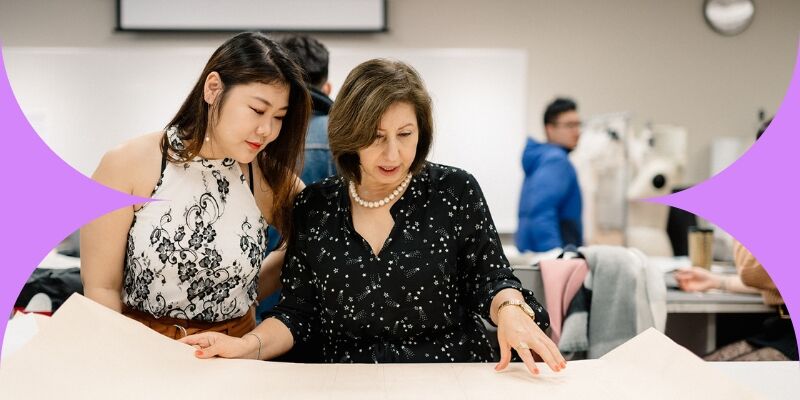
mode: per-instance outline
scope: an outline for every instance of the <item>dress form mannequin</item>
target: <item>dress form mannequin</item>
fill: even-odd
[[[657,125],[644,131],[638,140],[643,140],[648,145],[639,147],[641,154],[632,155],[632,159],[639,160],[640,164],[628,187],[628,218],[627,241],[628,246],[639,248],[646,254],[652,256],[673,256],[672,248],[666,230],[669,207],[664,205],[641,201],[645,199],[670,194],[673,188],[681,184],[686,155],[685,146],[687,133],[685,128],[666,125]]]

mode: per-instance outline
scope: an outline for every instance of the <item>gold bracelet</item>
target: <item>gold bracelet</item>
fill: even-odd
[[[260,360],[260,357],[262,349],[262,341],[260,337],[254,333],[251,332],[244,335],[245,336],[250,335],[255,336],[258,342],[258,351],[257,355],[256,360]]]

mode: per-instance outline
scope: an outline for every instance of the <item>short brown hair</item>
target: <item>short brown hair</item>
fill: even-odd
[[[330,148],[340,175],[351,181],[360,182],[361,176],[358,151],[372,144],[376,139],[380,120],[385,111],[393,104],[399,102],[406,102],[414,107],[419,131],[419,136],[415,158],[410,167],[410,172],[418,173],[424,165],[432,143],[433,127],[431,99],[420,76],[413,67],[400,61],[384,59],[374,59],[361,63],[349,73],[330,111],[328,130]]]

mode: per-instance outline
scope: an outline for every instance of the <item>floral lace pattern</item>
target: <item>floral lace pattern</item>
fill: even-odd
[[[123,287],[123,302],[130,307],[147,312],[156,317],[165,316],[211,322],[219,322],[244,315],[256,300],[259,267],[267,252],[267,225],[252,195],[239,165],[233,159],[211,160],[198,158],[182,164],[168,163],[152,196],[163,200],[150,203],[136,211],[128,237]],[[170,146],[177,150],[182,144],[175,131],[168,131]]]

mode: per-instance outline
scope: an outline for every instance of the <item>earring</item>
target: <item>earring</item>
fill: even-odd
[[[210,137],[208,136],[206,136],[204,140],[207,142],[208,142],[210,141]]]

